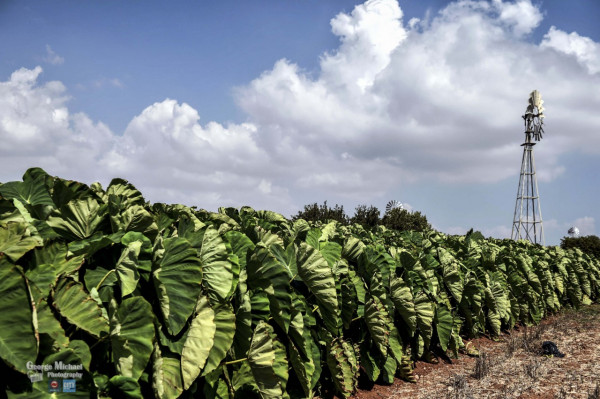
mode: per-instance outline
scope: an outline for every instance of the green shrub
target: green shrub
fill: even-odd
[[[402,231],[412,231],[423,232],[431,229],[431,225],[428,222],[426,216],[417,211],[411,212],[407,210],[399,208],[395,208],[385,214],[381,222],[386,228]]]
[[[348,225],[349,217],[345,214],[343,206],[336,204],[332,209],[327,205],[327,201],[324,201],[323,205],[319,205],[316,203],[305,205],[303,211],[299,211],[297,215],[293,216],[292,220],[302,219],[313,222],[320,221],[325,223],[334,220],[344,225]]]
[[[368,227],[371,228],[376,227],[380,222],[380,217],[379,219],[380,212],[377,208],[373,206],[360,205],[356,207],[354,216],[349,220],[353,224],[359,224],[366,228]]]
[[[572,248],[579,248],[583,252],[596,257],[596,258],[600,258],[600,237],[593,235],[581,237],[565,237],[561,239],[561,248],[565,249]]]

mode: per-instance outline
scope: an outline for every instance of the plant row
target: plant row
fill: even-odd
[[[431,361],[438,356],[456,356],[464,349],[463,339],[486,334],[494,337],[518,324],[531,325],[565,306],[580,307],[600,297],[600,261],[579,251],[534,245],[521,241],[484,239],[478,232],[455,237],[436,232],[399,232],[381,227],[367,230],[359,225],[343,226],[338,223],[309,223],[301,218],[292,222],[276,212],[221,207],[216,213],[180,205],[149,204],[129,182],[115,178],[107,188],[59,179],[36,167],[27,171],[22,181],[0,184],[0,374],[0,397],[48,398],[48,371],[41,382],[31,378],[32,365],[68,365],[81,368],[76,393],[63,394],[72,397],[97,397],[310,398],[335,393],[347,397],[355,391],[360,373],[372,381],[391,383],[395,376],[412,381],[412,365],[417,358]]]

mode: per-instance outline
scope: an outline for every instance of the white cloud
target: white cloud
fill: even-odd
[[[489,228],[483,228],[482,230],[482,234],[487,237],[491,236],[492,237],[500,239],[507,238],[511,238],[512,231],[512,227],[510,226],[511,227],[504,225],[499,225]]]
[[[38,76],[43,72],[41,67],[30,69],[21,68],[13,73],[8,81],[0,82],[0,148],[0,158],[3,164],[1,175],[10,176],[20,175],[27,167],[43,164],[58,174],[65,174],[87,180],[97,171],[97,160],[110,149],[114,137],[107,127],[101,123],[94,123],[84,114],[70,114],[66,106],[67,99],[66,89],[62,83],[54,81],[41,85],[37,84]]]
[[[550,48],[569,56],[574,56],[579,63],[588,69],[589,73],[594,74],[600,72],[600,45],[589,38],[581,36],[575,32],[567,33],[552,26],[545,36],[541,44],[541,48]]]
[[[535,28],[539,25],[543,18],[542,14],[539,9],[530,2],[530,0],[520,0],[513,3],[500,0],[493,0],[493,4],[499,13],[499,20],[511,27],[516,35],[521,35],[530,33]]]
[[[91,181],[100,176],[121,176],[131,180],[153,201],[182,202],[210,207],[247,204],[291,213],[301,206],[299,197],[350,199],[363,204],[383,196],[406,181],[485,183],[517,177],[523,137],[522,116],[530,90],[539,89],[546,100],[546,136],[536,149],[538,179],[549,181],[564,172],[561,155],[574,151],[600,152],[599,76],[593,72],[598,44],[572,33],[565,43],[564,33],[552,28],[541,44],[531,43],[527,36],[541,23],[542,11],[528,0],[479,2],[462,0],[450,4],[436,15],[404,24],[402,11],[396,0],[371,0],[331,19],[332,32],[341,40],[337,50],[321,55],[319,71],[309,75],[291,60],[282,59],[250,83],[234,91],[237,102],[247,114],[248,123],[223,125],[215,122],[200,124],[200,114],[190,105],[169,99],[151,105],[132,119],[122,136],[113,134],[101,123],[94,123],[85,115],[68,112],[66,88],[59,82],[36,83],[42,68],[17,70],[7,82],[0,82],[0,133],[3,144],[0,155],[10,157],[10,167],[0,174],[9,175],[33,165],[42,165],[54,173]],[[489,234],[507,235],[505,225],[489,229]],[[99,85],[123,85],[119,80],[101,79]]]
[[[50,46],[47,43],[46,48],[46,56],[44,57],[44,61],[53,65],[59,65],[64,63],[64,58],[55,53]]]
[[[238,103],[260,127],[261,142],[270,142],[275,157],[292,148],[313,152],[320,167],[313,171],[310,165],[298,182],[301,187],[330,185],[339,189],[341,185],[347,186],[347,191],[360,190],[362,194],[371,193],[372,186],[357,187],[354,183],[373,182],[390,188],[402,181],[424,179],[452,182],[495,182],[517,174],[521,155],[519,145],[524,138],[521,119],[530,90],[539,89],[547,102],[546,137],[536,148],[537,171],[540,181],[550,181],[564,172],[564,166],[559,164],[559,157],[570,150],[595,151],[600,147],[600,138],[592,133],[600,128],[600,119],[591,108],[600,106],[600,100],[589,87],[600,88],[598,79],[574,67],[570,60],[544,45],[531,44],[524,37],[542,21],[542,11],[529,1],[505,2],[495,0],[491,2],[458,1],[450,4],[430,21],[422,24],[414,20],[405,29],[402,24],[402,12],[395,1],[366,2],[349,14],[341,14],[332,19],[332,32],[340,37],[341,44],[337,51],[321,58],[321,74],[313,78],[289,60],[279,60],[273,68],[238,91]],[[568,134],[574,131],[582,132],[577,136]]]

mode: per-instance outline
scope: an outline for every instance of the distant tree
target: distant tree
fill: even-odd
[[[366,205],[358,205],[355,210],[355,215],[349,220],[353,224],[359,224],[366,228],[370,228],[375,227],[380,223],[380,211],[376,207],[372,206],[367,207]]]
[[[395,208],[385,214],[381,221],[381,224],[390,229],[394,229],[400,231],[414,231],[423,232],[431,229],[431,226],[428,222],[426,216],[417,211],[413,212],[399,208]]]
[[[343,206],[336,204],[332,209],[327,205],[327,201],[324,201],[323,205],[319,205],[316,203],[305,205],[303,211],[299,211],[297,215],[293,216],[291,220],[303,219],[309,221],[319,221],[326,223],[334,220],[344,225],[348,225],[349,217],[345,214]]]
[[[561,239],[561,248],[565,249],[572,248],[579,248],[583,252],[596,257],[596,258],[600,259],[600,237],[593,235],[578,237],[565,237]]]

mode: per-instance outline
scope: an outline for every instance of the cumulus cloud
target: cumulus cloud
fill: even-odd
[[[53,65],[59,65],[64,63],[64,58],[55,53],[50,46],[51,45],[46,45],[46,56],[44,57],[44,61]]]
[[[594,74],[600,72],[600,45],[587,37],[583,37],[575,32],[567,33],[552,26],[545,36],[540,46],[543,48],[548,48],[553,49],[568,56],[574,56],[579,63],[588,69],[589,73]]]
[[[33,69],[22,68],[14,72],[8,81],[0,82],[0,143],[0,157],[3,165],[1,174],[7,176],[19,175],[26,168],[35,165],[43,164],[56,173],[66,174],[86,180],[95,174],[98,160],[112,147],[113,135],[103,123],[94,123],[83,113],[71,114],[66,105],[68,98],[64,85],[56,80],[42,85],[37,84],[38,76],[43,72],[40,66]]]
[[[396,0],[368,0],[349,13],[340,13],[331,20],[331,32],[339,38],[339,48],[321,55],[319,70],[309,74],[292,60],[279,59],[272,68],[235,91],[236,102],[247,115],[247,123],[224,125],[216,122],[200,123],[200,115],[191,105],[170,99],[152,104],[132,119],[122,136],[111,133],[102,123],[68,111],[66,89],[60,82],[36,83],[42,68],[17,70],[7,82],[0,83],[0,133],[3,143],[0,155],[12,157],[12,169],[41,164],[57,175],[68,169],[109,176],[122,176],[135,182],[153,201],[184,202],[213,208],[220,205],[244,205],[251,197],[257,206],[291,213],[302,205],[297,198],[309,195],[313,198],[350,199],[362,204],[379,198],[404,182],[420,181],[475,183],[490,183],[516,176],[521,156],[519,145],[524,138],[522,120],[530,90],[539,89],[546,102],[546,136],[536,149],[538,179],[549,181],[564,172],[561,155],[573,151],[600,152],[600,113],[600,77],[598,71],[598,42],[552,27],[541,43],[531,43],[530,34],[544,18],[539,6],[528,0],[455,1],[436,14],[404,23],[402,10]],[[490,234],[507,235],[504,226],[489,228]]]
[[[576,56],[560,54],[545,41],[541,44],[531,43],[526,35],[538,26],[543,17],[539,7],[527,0],[480,2],[461,0],[450,4],[431,20],[423,23],[414,20],[404,27],[398,2],[381,0],[358,5],[351,14],[340,14],[331,20],[332,32],[340,37],[340,46],[335,52],[322,56],[320,75],[313,77],[289,60],[279,60],[273,68],[238,91],[238,103],[260,127],[262,141],[276,143],[273,148],[276,158],[284,148],[308,149],[318,156],[320,168],[308,172],[297,181],[302,186],[348,186],[348,192],[357,189],[355,182],[372,182],[390,187],[404,181],[423,179],[451,182],[495,182],[515,175],[520,156],[518,144],[523,140],[523,128],[520,116],[525,112],[529,91],[539,89],[547,102],[547,137],[537,148],[538,177],[543,181],[550,181],[565,171],[559,161],[560,155],[573,150],[591,151],[600,147],[600,137],[591,134],[600,127],[600,120],[591,109],[600,106],[600,100],[589,87],[600,87],[599,79],[571,62]],[[362,194],[371,193],[372,186],[363,186]]]

